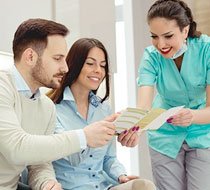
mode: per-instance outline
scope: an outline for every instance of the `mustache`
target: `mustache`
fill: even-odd
[[[64,77],[66,73],[64,72],[59,72],[61,73],[54,74],[53,77]]]

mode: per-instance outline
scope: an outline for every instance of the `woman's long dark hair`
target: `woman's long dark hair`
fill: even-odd
[[[108,54],[104,46],[99,40],[92,38],[81,38],[74,43],[70,49],[67,56],[66,60],[69,70],[67,74],[65,76],[62,82],[61,88],[50,91],[47,95],[52,99],[54,103],[60,103],[63,98],[63,94],[64,90],[67,86],[71,86],[77,79],[82,69],[87,57],[90,50],[95,47],[99,48],[104,52],[106,64],[105,67],[105,73],[106,91],[105,96],[101,99],[101,103],[102,102],[108,98],[110,93],[109,78],[109,61]],[[91,91],[95,94],[96,94],[98,89]]]
[[[157,0],[150,8],[147,15],[147,19],[148,23],[153,19],[159,17],[165,18],[169,20],[176,20],[178,26],[179,26],[181,32],[183,29],[183,28],[189,25],[190,26],[188,36],[189,37],[195,38],[196,37],[200,37],[201,33],[202,32],[197,31],[197,25],[195,21],[194,22],[192,12],[191,10],[186,3],[180,0]]]

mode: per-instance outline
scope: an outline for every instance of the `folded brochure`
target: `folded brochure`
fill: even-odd
[[[128,108],[124,111],[121,114],[114,122],[114,123],[116,127],[116,131],[117,133],[121,133],[121,132],[129,129],[135,126],[139,126],[142,130],[156,130],[162,126],[166,121],[169,118],[174,115],[184,107],[185,106],[177,106],[179,107],[174,107],[167,110],[160,108],[154,108],[149,111],[137,108]]]

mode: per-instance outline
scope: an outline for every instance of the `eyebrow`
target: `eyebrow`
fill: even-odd
[[[88,57],[85,59],[93,59],[91,60],[96,61],[96,59],[92,57]],[[106,62],[106,60],[102,60],[104,61],[101,61],[101,63]]]
[[[166,36],[165,35],[171,34],[172,31],[167,32],[160,35],[162,36]],[[151,32],[152,35],[156,35],[157,37],[157,35]]]
[[[65,55],[61,54],[56,54],[54,55],[53,56],[65,57]]]

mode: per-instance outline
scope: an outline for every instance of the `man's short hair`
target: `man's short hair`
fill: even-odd
[[[65,37],[68,33],[69,32],[67,28],[63,25],[59,23],[54,22],[54,21],[37,18],[38,19],[30,19],[23,22],[17,29],[14,35],[13,44],[13,49],[14,59],[15,61],[19,61],[21,57],[24,50],[30,47],[32,48],[40,55],[46,47],[47,45],[47,37],[53,35],[60,35]]]

